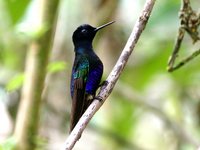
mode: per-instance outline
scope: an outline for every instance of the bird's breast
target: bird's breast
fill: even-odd
[[[90,64],[90,67],[87,81],[86,86],[86,93],[91,94],[95,95],[93,94],[95,94],[97,89],[98,89],[102,76],[103,72],[103,65],[101,61],[99,59],[97,62],[93,62],[93,64]]]

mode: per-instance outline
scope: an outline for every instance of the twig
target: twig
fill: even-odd
[[[174,67],[171,68],[171,70],[167,70],[170,72],[180,68],[181,67],[187,63],[192,60],[197,56],[200,54],[200,49],[198,49],[198,50],[194,52],[189,56],[184,59],[180,62]]]
[[[178,53],[180,49],[182,41],[184,37],[185,30],[182,28],[180,28],[178,34],[177,39],[176,37],[176,42],[174,43],[176,43],[172,54],[169,59],[168,66],[167,70],[170,72],[171,72],[175,69],[173,68],[174,66],[175,61],[178,56]]]
[[[174,48],[173,52],[169,59],[167,70],[170,72],[172,72],[177,69],[181,67],[185,64],[187,63],[197,56],[199,53],[198,51],[193,53],[192,55],[183,60],[179,63],[176,65],[175,66],[175,61],[178,56],[178,53],[180,49],[185,33],[186,32],[187,32],[193,41],[193,44],[200,40],[198,29],[200,25],[200,12],[198,15],[192,8],[190,2],[190,0],[182,0],[182,6],[181,6],[179,18],[180,18],[180,25]]]
[[[97,97],[101,98],[103,100],[99,101],[98,99],[94,99],[94,100],[80,119],[79,121],[69,136],[66,141],[63,149],[67,150],[71,150],[80,137],[83,131],[86,127],[86,126],[93,116],[103,104],[107,97],[109,96],[113,89],[116,83],[126,64],[128,60],[128,59],[132,52],[139,38],[147,23],[154,5],[155,1],[156,0],[147,0],[145,4],[144,8],[134,27],[132,32],[122,52],[117,62],[107,79],[107,84],[103,85],[98,94]]]

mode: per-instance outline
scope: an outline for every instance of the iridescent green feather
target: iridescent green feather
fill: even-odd
[[[73,75],[73,79],[83,78],[85,82],[87,79],[87,75],[89,71],[89,62],[87,58],[85,57],[80,60],[79,61],[77,66],[75,70]]]

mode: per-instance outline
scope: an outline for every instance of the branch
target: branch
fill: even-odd
[[[51,48],[52,39],[54,35],[54,22],[56,24],[57,12],[59,5],[59,0],[41,0],[36,2],[40,9],[34,11],[38,14],[37,20],[40,24],[41,29],[46,29],[43,33],[38,29],[37,33],[42,33],[41,35],[37,34],[32,40],[29,45],[27,54],[26,58],[25,79],[22,90],[20,103],[18,109],[16,123],[15,125],[14,136],[16,140],[16,149],[21,150],[36,149],[36,139],[38,131],[38,127],[40,116],[40,111],[42,103],[42,93],[45,82],[46,68],[48,61]]]
[[[97,99],[95,99],[85,112],[65,142],[64,148],[63,149],[67,150],[71,150],[74,146],[75,144],[81,136],[82,133],[86,126],[94,115],[99,109],[103,104],[107,97],[109,96],[113,89],[116,83],[126,64],[138,40],[147,23],[154,5],[155,1],[156,0],[146,0],[146,2],[143,10],[135,25],[131,34],[119,58],[117,62],[107,79],[107,84],[104,84],[100,90],[97,96],[97,97],[103,99],[100,101]]]
[[[185,58],[175,66],[168,69],[169,72],[175,71],[176,70],[188,63],[190,61],[197,57],[200,53],[200,49],[197,50],[187,57]]]
[[[175,44],[173,52],[169,59],[168,66],[167,70],[170,72],[172,72],[174,68],[173,69],[175,61],[178,56],[178,53],[180,49],[181,45],[182,42],[185,34],[185,30],[182,28],[180,28],[178,32],[178,33]]]
[[[175,66],[175,61],[178,56],[179,51],[186,31],[192,39],[193,40],[193,44],[200,40],[198,29],[200,25],[200,12],[198,15],[192,8],[190,2],[190,0],[182,0],[182,7],[181,5],[179,20],[180,18],[180,25],[174,48],[173,52],[169,59],[168,66],[167,68],[168,72],[172,72],[181,67],[193,59],[198,55],[199,55],[199,50],[195,52],[191,55],[186,58],[176,65]]]

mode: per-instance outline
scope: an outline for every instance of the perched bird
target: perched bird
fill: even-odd
[[[99,58],[95,53],[93,49],[92,42],[97,32],[98,31],[103,28],[115,22],[113,21],[96,28],[91,26],[87,24],[84,24],[78,27],[74,32],[72,37],[74,46],[75,56],[74,62],[72,70],[71,80],[71,84],[70,87],[72,100],[71,119],[70,132],[71,132],[79,120],[82,115],[91,103],[95,96],[97,90],[100,84],[103,72],[103,64]]]

